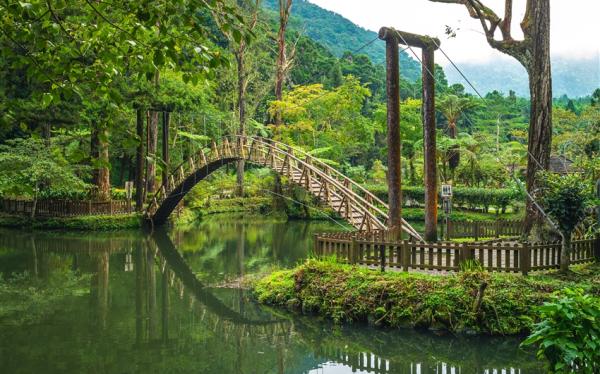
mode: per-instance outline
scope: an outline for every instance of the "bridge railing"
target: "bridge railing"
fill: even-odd
[[[313,181],[318,182],[321,189],[318,193],[320,197],[339,199],[337,203],[340,214],[352,224],[368,231],[386,228],[387,215],[386,210],[387,205],[361,186],[334,169],[303,151],[298,150],[279,142],[258,137],[234,136],[224,137],[219,144],[211,142],[210,150],[206,152],[202,148],[195,155],[174,168],[167,184],[163,184],[153,195],[149,206],[146,211],[147,216],[151,217],[170,192],[174,190],[187,177],[198,169],[216,161],[235,158],[246,159],[253,162],[270,166],[282,174],[290,176],[293,182],[304,184],[311,190]],[[420,235],[404,220],[402,229],[417,239],[421,239]],[[300,153],[304,159],[299,158],[296,152]]]
[[[262,138],[249,138],[253,143],[244,142],[244,148],[248,148],[248,153],[257,150],[263,153],[263,157],[268,157],[269,152],[275,152],[279,155],[277,160],[281,163],[281,167],[284,167],[286,162],[290,163],[291,168],[298,172],[305,173],[311,173],[311,177],[317,177],[320,183],[327,185],[330,194],[338,194],[342,199],[346,199],[350,206],[349,211],[353,207],[361,210],[374,222],[376,227],[385,227],[385,223],[381,221],[386,217],[386,213],[372,204],[353,191],[349,185],[341,182],[337,179],[331,176],[328,169],[322,170],[312,163],[316,160],[309,155],[305,154],[306,158],[303,160],[296,156],[294,150],[290,147],[282,149],[283,144],[278,142],[271,142],[271,140]],[[256,147],[256,143],[263,147]],[[306,177],[307,184],[309,179]]]
[[[369,218],[376,220],[378,224],[376,225],[375,229],[381,229],[386,227],[388,217],[387,213],[388,205],[363,187],[337,170],[300,149],[289,146],[275,140],[258,137],[243,137],[243,139],[251,139],[253,143],[258,142],[279,151],[284,147],[284,157],[291,157],[296,163],[296,167],[303,168],[307,168],[318,175],[325,182],[333,185],[340,194],[354,203],[359,205],[364,211],[368,213]],[[420,235],[404,220],[402,222],[403,230],[418,239],[421,239]],[[305,159],[304,161],[296,155],[301,154]]]

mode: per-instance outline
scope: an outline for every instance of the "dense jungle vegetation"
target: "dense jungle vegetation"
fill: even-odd
[[[141,109],[148,139],[146,182],[151,189],[160,173],[158,127],[160,110],[172,110],[171,158],[174,165],[199,146],[206,146],[207,139],[237,132],[239,126],[235,53],[240,41],[249,40],[246,62],[248,134],[273,136],[330,163],[360,183],[382,190],[385,179],[385,72],[380,60],[373,61],[373,45],[353,53],[368,39],[351,24],[340,25],[340,35],[356,34],[356,40],[343,37],[347,44],[337,43],[300,31],[298,19],[312,19],[315,24],[330,22],[327,11],[315,15],[313,7],[301,7],[287,32],[289,68],[282,100],[275,100],[273,93],[276,53],[273,42],[278,26],[274,3],[270,0],[259,12],[255,31],[246,33],[236,27],[251,17],[252,7],[221,4],[230,13],[212,17],[215,9],[206,5],[189,20],[185,19],[185,3],[174,2],[168,16],[163,8],[102,4],[99,8],[83,2],[81,7],[60,2],[50,11],[43,2],[3,5],[5,20],[3,24],[0,97],[0,143],[0,193],[6,197],[83,197],[92,192],[100,198],[120,198],[125,180],[134,180],[136,147],[141,140],[135,130],[136,112]],[[437,88],[438,162],[441,181],[452,181],[458,188],[493,188],[507,191],[498,208],[506,208],[506,200],[521,201],[518,183],[525,168],[529,101],[513,92],[490,92],[482,99],[467,93],[462,84],[448,85],[443,68],[436,67]],[[554,101],[554,133],[552,153],[593,181],[599,174],[600,89],[583,98],[558,97]],[[403,159],[403,179],[408,186],[422,186],[422,139],[418,63],[402,51],[401,68]],[[285,125],[276,132],[271,120],[279,112]],[[85,30],[76,26],[80,22],[93,22],[96,27]],[[495,205],[487,198],[478,206]],[[109,12],[112,18],[101,18]]]

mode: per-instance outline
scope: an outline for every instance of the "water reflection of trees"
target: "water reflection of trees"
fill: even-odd
[[[23,252],[31,273],[39,275],[74,269],[91,274],[89,319],[83,320],[73,311],[72,330],[87,329],[94,344],[87,349],[82,371],[92,371],[91,366],[105,361],[122,372],[195,371],[233,373],[306,373],[326,362],[336,362],[358,370],[376,373],[414,373],[469,372],[477,373],[515,367],[514,372],[539,370],[531,356],[518,351],[515,340],[495,339],[442,338],[410,331],[381,331],[358,327],[335,328],[312,317],[296,317],[256,305],[246,293],[240,290],[207,288],[189,265],[187,253],[178,249],[176,236],[160,231],[151,236],[132,234],[69,238],[52,235],[27,235],[29,250]],[[263,245],[261,234],[250,240],[247,226],[235,225],[222,231],[235,234],[224,239],[235,246],[222,254],[233,254],[236,275],[248,271],[245,259],[254,255],[279,257],[276,249],[260,252],[253,245]],[[24,241],[12,235],[0,235],[0,248],[23,247]],[[66,339],[44,350],[56,350],[63,360],[72,348]],[[290,237],[274,231],[283,229],[272,226],[273,239]],[[74,354],[71,360],[83,360]],[[274,246],[283,249],[285,242]],[[180,246],[188,245],[180,238]]]

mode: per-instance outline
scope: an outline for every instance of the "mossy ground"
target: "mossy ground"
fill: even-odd
[[[347,322],[366,322],[380,326],[425,328],[461,332],[500,335],[524,334],[529,332],[537,317],[535,307],[549,299],[553,293],[565,287],[577,285],[596,295],[600,295],[600,265],[576,266],[574,275],[564,277],[551,273],[525,277],[518,275],[481,272],[464,272],[448,275],[434,275],[414,273],[388,272],[384,273],[359,267],[340,264],[330,260],[309,260],[291,270],[276,271],[253,284],[254,294],[261,303],[282,306],[308,314],[319,314],[340,323]],[[474,312],[474,305],[481,282],[488,283],[479,312]]]
[[[141,217],[136,214],[129,214],[127,215],[113,215],[91,216],[86,216],[59,218],[36,218],[32,219],[26,216],[0,215],[0,226],[15,228],[28,228],[46,230],[72,230],[91,231],[114,230],[137,228],[141,227],[142,223]]]

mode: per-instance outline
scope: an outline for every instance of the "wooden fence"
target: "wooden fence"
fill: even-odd
[[[450,221],[447,227],[443,224],[440,225],[441,233],[440,237],[453,238],[475,238],[475,240],[479,240],[481,238],[498,238],[504,236],[519,236],[522,234],[523,222],[519,220],[498,220],[494,221]],[[444,231],[447,231],[445,236]]]
[[[119,200],[102,201],[50,200],[39,200],[36,205],[35,216],[44,217],[67,217],[87,215],[103,215],[124,214],[133,213],[133,208],[130,202]],[[0,211],[11,214],[31,215],[33,207],[33,201],[25,200],[20,200],[0,199]]]
[[[446,242],[430,243],[396,240],[389,232],[381,231],[368,233],[357,232],[315,235],[315,253],[319,256],[335,256],[340,260],[348,263],[379,267],[383,270],[387,268],[395,268],[405,271],[414,270],[437,271],[460,271],[462,264],[469,260],[476,260],[485,270],[503,272],[519,272],[526,274],[532,271],[559,268],[560,264],[561,242],[539,243],[464,243]],[[572,241],[571,263],[575,264],[600,260],[600,238],[577,240]]]

